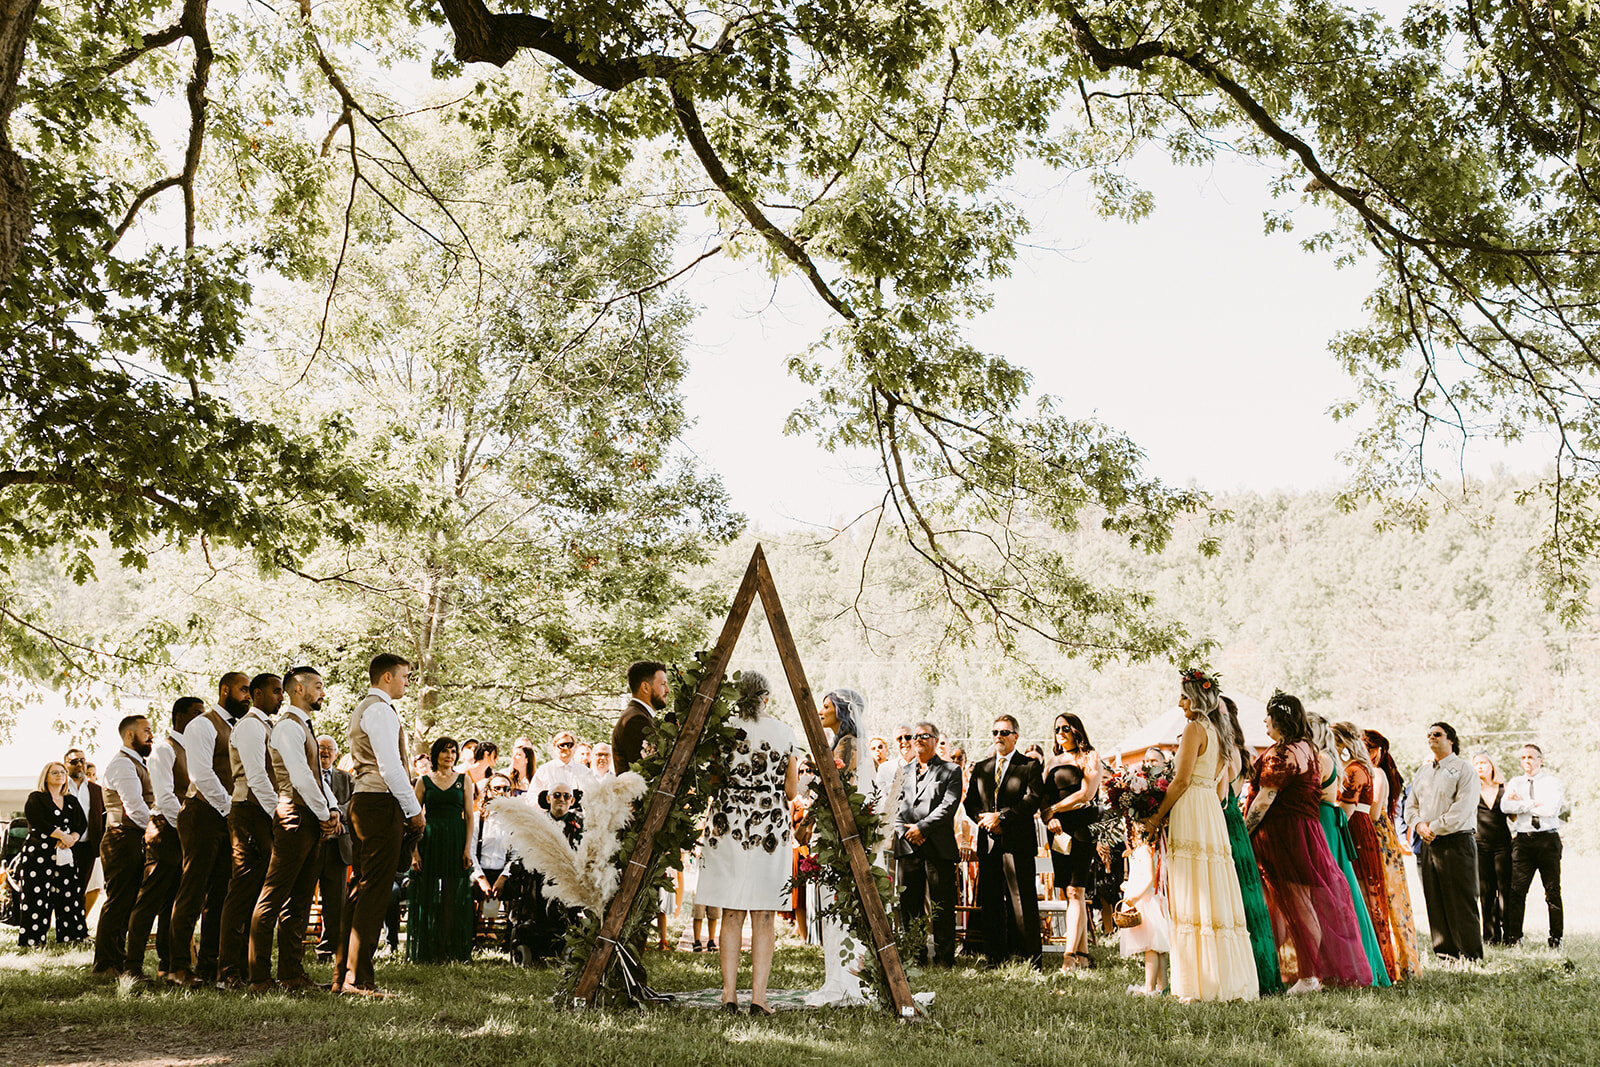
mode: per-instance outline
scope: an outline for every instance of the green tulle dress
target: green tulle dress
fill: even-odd
[[[460,775],[449,789],[440,790],[427,775],[422,779],[426,826],[419,847],[420,869],[413,871],[409,888],[406,956],[409,961],[422,963],[470,960],[474,933],[474,917],[469,870],[464,866],[466,844],[464,775]]]
[[[1373,986],[1388,987],[1392,984],[1387,969],[1354,867],[1354,846],[1349,833],[1347,817],[1341,808],[1324,800],[1320,805],[1320,819],[1333,860],[1342,873],[1350,891],[1364,952],[1372,972]]]
[[[1234,792],[1230,787],[1223,806],[1233,859],[1240,886],[1258,980],[1259,993],[1264,996],[1283,992],[1284,988],[1280,973],[1277,947],[1263,886],[1250,841]]]

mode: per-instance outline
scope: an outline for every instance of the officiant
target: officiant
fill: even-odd
[[[996,718],[992,732],[995,754],[974,766],[964,805],[966,813],[978,824],[978,922],[982,932],[984,955],[992,962],[1023,958],[1036,968],[1042,964],[1042,949],[1037,900],[1035,858],[1037,847],[1034,816],[1040,805],[1041,764],[1016,750],[1019,734],[1018,720],[1008,714]]]

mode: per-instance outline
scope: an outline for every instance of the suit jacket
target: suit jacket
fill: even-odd
[[[340,836],[336,839],[342,861],[347,866],[353,862],[353,841],[352,830],[349,818],[349,803],[354,790],[354,781],[349,773],[337,767],[332,767],[329,773],[329,784],[337,802],[342,828]]]
[[[897,856],[917,855],[953,862],[959,857],[953,828],[961,796],[961,774],[957,765],[934,756],[924,772],[915,766],[908,768],[902,787],[902,798],[894,819]],[[922,846],[914,845],[905,838],[905,831],[916,826],[924,836]]]
[[[643,746],[654,727],[655,721],[651,710],[634,697],[615,725],[612,737],[613,761],[615,772],[619,775],[627,771],[642,758]]]
[[[1033,818],[1040,806],[1041,766],[1038,761],[1014,750],[997,790],[995,780],[996,755],[975,764],[968,786],[964,807],[966,813],[975,823],[984,812],[999,812],[1001,829],[996,836],[980,826],[976,850],[981,855],[1002,851],[1032,855],[1037,849],[1037,838]]]
[[[106,815],[102,787],[94,782],[88,782],[89,805],[86,814],[88,828],[81,840],[73,847],[74,864],[81,873],[81,877],[86,884],[95,860],[99,855],[100,847],[106,828]]]

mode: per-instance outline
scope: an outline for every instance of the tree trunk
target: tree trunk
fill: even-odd
[[[7,130],[11,113],[15,107],[23,63],[39,0],[0,0],[0,285],[8,283],[25,244],[31,225],[31,201],[29,179],[23,158],[12,149]]]

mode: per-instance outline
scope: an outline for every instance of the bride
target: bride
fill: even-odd
[[[869,1003],[868,996],[862,988],[858,975],[864,963],[864,948],[832,916],[819,916],[817,922],[820,928],[826,968],[824,985],[806,996],[805,1001],[808,1006],[851,1006]],[[847,795],[855,791],[858,748],[858,720],[864,710],[864,698],[854,689],[836,689],[824,698],[820,714],[821,723],[834,737],[832,752]],[[822,907],[826,909],[834,903],[835,893],[824,887],[820,894]]]

